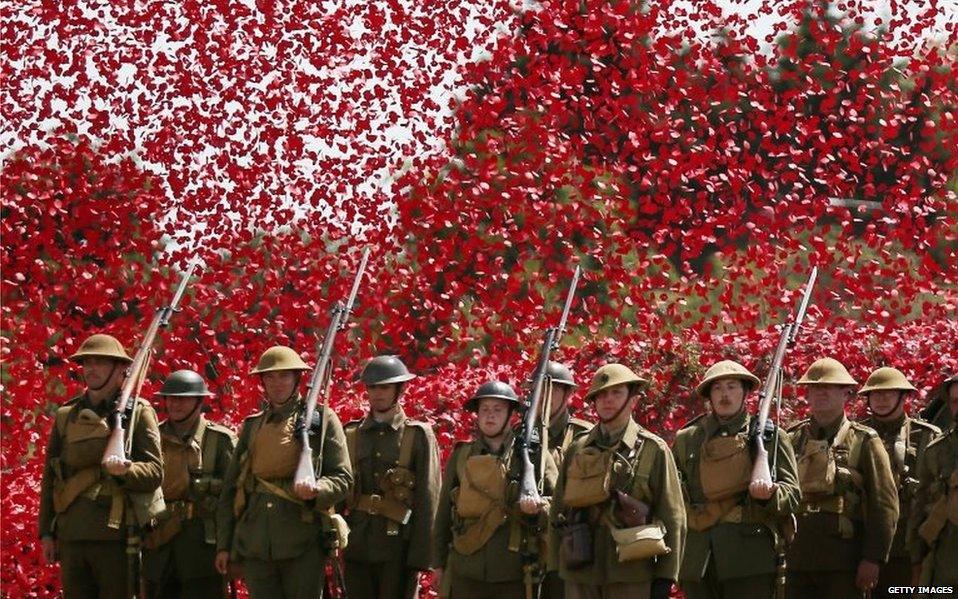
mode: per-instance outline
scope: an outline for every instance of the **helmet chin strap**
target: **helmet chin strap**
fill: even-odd
[[[905,392],[899,392],[898,399],[893,407],[888,411],[882,414],[878,412],[872,407],[870,397],[868,402],[869,408],[874,415],[879,418],[886,418],[893,414],[894,412],[898,410],[899,406],[903,403]]]
[[[379,414],[383,414],[388,412],[392,410],[397,404],[399,400],[401,394],[403,390],[403,383],[397,383],[397,388],[392,401],[385,409],[379,410],[373,408],[373,411]]]
[[[195,397],[196,398],[194,407],[187,416],[181,419],[174,419],[171,417],[174,423],[179,424],[190,420],[196,413],[199,409],[202,404],[202,396]]]
[[[116,369],[120,361],[114,360],[109,375],[105,379],[103,383],[96,387],[93,387],[88,384],[88,389],[95,391],[99,391],[103,388],[110,383],[114,375]]]
[[[607,424],[610,422],[614,421],[619,417],[629,404],[632,396],[628,396],[622,406],[617,410],[613,416],[607,419],[602,419],[600,416],[600,420],[602,424]]]
[[[497,438],[501,436],[504,432],[510,421],[513,413],[513,409],[510,405],[509,411],[505,420],[503,424],[499,429],[494,435],[486,435],[487,437],[492,438]],[[481,426],[480,431],[481,433]]]

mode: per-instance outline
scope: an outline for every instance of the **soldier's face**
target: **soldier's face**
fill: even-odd
[[[394,383],[393,384],[377,385],[367,385],[366,389],[367,398],[371,411],[384,412],[391,409],[397,396],[400,391],[400,384]]]
[[[741,380],[735,379],[720,379],[712,384],[709,391],[709,397],[712,408],[717,417],[722,418],[729,418],[737,415],[742,408],[745,396],[745,388]]]
[[[953,418],[958,419],[958,383],[953,383],[949,386],[948,393],[949,405]]]
[[[113,387],[119,387],[120,381],[126,369],[123,365],[110,358],[98,356],[89,356],[82,359],[81,364],[83,380],[88,387],[92,389],[100,389],[107,390]]]
[[[813,417],[820,423],[829,423],[839,416],[844,410],[844,405],[854,392],[854,388],[849,386],[827,384],[829,385],[810,385],[807,390],[807,400]]]
[[[622,417],[624,420],[624,415],[630,415],[632,410],[623,409],[623,406],[630,401],[627,384],[620,384],[605,389],[596,394],[594,400],[594,408],[599,419],[603,422],[610,422],[611,419]]]
[[[288,400],[294,393],[298,377],[297,371],[287,370],[265,372],[261,376],[261,380],[266,397],[269,402],[273,404],[282,403]]]
[[[903,402],[899,402],[900,396],[902,392],[897,390],[880,390],[870,392],[867,397],[869,407],[874,415],[887,418],[897,418],[903,412]]]
[[[196,397],[164,396],[165,403],[165,407],[168,417],[175,422],[181,422],[193,415],[201,398]]]
[[[504,432],[506,424],[511,413],[509,402],[500,399],[492,398],[485,398],[480,400],[477,413],[480,432],[487,437],[496,437]]]

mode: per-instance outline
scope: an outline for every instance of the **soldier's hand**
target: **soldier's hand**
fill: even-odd
[[[43,559],[46,564],[52,564],[58,561],[57,540],[51,537],[44,537],[41,539]]]
[[[110,475],[117,476],[125,476],[130,469],[132,462],[121,458],[117,456],[108,456],[103,464],[104,467]]]
[[[300,483],[294,484],[294,491],[297,497],[303,501],[308,501],[314,499],[318,496],[319,488],[316,483],[302,482]]]
[[[520,509],[524,514],[531,515],[535,515],[539,513],[545,504],[545,502],[540,496],[521,496],[518,503]]]
[[[862,559],[859,564],[856,576],[856,586],[863,591],[868,591],[872,589],[876,586],[880,569],[879,565],[868,560]]]
[[[229,552],[224,550],[217,552],[214,563],[216,571],[223,576],[227,575],[229,563]]]
[[[754,480],[749,485],[749,493],[752,498],[763,501],[769,500],[774,494],[776,488],[776,484],[770,481],[762,480]]]

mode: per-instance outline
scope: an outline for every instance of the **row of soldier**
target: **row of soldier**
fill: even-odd
[[[550,361],[551,405],[543,441],[549,448],[536,458],[542,497],[519,499],[514,418],[524,407],[511,386],[495,380],[481,385],[464,404],[476,417],[475,438],[454,448],[440,480],[437,446],[430,424],[406,418],[402,394],[415,376],[395,356],[374,357],[363,370],[368,416],[343,427],[333,410],[322,410],[323,434],[309,437],[316,457],[317,483],[307,489],[291,485],[301,446],[294,432],[302,374],[310,368],[291,347],[267,349],[251,374],[262,388],[266,408],[246,418],[238,435],[202,416],[207,385],[195,371],[174,371],[157,392],[168,418],[160,424],[150,403],[138,398],[130,424],[130,460],[100,466],[109,431],[107,419],[131,358],[113,336],[93,335],[71,357],[81,368],[86,391],[58,409],[47,447],[38,526],[46,560],[60,562],[65,597],[126,597],[128,528],[145,524],[142,576],[151,597],[218,597],[238,565],[252,597],[320,597],[339,547],[345,572],[335,583],[353,598],[416,597],[421,571],[434,570],[444,595],[456,599],[530,597],[603,599],[668,596],[676,582],[689,597],[772,597],[784,575],[788,597],[848,597],[921,582],[930,587],[958,587],[958,436],[953,425],[946,433],[904,412],[904,397],[915,389],[897,369],[878,368],[861,389],[842,364],[828,357],[811,364],[798,383],[805,388],[811,418],[785,430],[754,431],[746,404],[759,379],[735,361],[711,366],[695,390],[709,408],[679,431],[672,447],[632,419],[645,380],[621,363],[598,368],[584,397],[598,423],[573,417],[568,406],[576,384],[569,369]],[[750,482],[749,434],[762,434],[773,465],[773,483]],[[862,423],[849,420],[845,409],[858,392],[866,396],[872,416]],[[952,418],[958,411],[958,376],[942,383]]]

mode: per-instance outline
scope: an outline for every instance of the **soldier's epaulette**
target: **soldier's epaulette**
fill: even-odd
[[[852,429],[864,434],[868,438],[878,438],[879,436],[878,432],[874,429],[866,425],[856,421],[849,421]]]
[[[568,423],[568,424],[579,428],[585,431],[591,430],[594,425],[593,423],[581,418],[574,417],[570,417]]]
[[[683,430],[690,427],[694,425],[706,417],[707,413],[703,412],[703,413],[697,415],[692,418],[682,425],[679,430]]]
[[[236,434],[231,428],[221,424],[207,421],[207,430],[222,434],[227,436],[231,438],[235,438]]]
[[[950,434],[942,434],[928,443],[926,450],[930,449],[940,444],[948,441],[950,437]]]
[[[789,426],[785,429],[787,433],[792,433],[810,424],[810,419],[803,419]]]
[[[668,445],[663,438],[640,426],[638,435],[657,444],[662,448],[668,450]]]
[[[935,425],[922,419],[918,418],[911,418],[911,424],[918,427],[926,430],[932,433],[937,436],[942,433],[941,429]]]
[[[244,424],[249,423],[263,416],[265,412],[263,411],[258,411],[251,414],[244,418]]]

